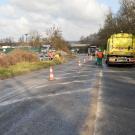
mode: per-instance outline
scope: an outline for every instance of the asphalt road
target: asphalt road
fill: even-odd
[[[135,135],[135,67],[129,68],[131,67],[104,67],[102,71],[102,76],[99,93],[98,100],[98,105],[96,122],[95,131],[95,135]]]
[[[81,67],[78,66],[78,59],[75,59],[66,64],[62,65],[56,66],[54,70],[55,74],[55,81],[48,81],[49,73],[49,69],[34,72],[23,76],[15,77],[11,79],[3,80],[0,81],[0,135],[71,135],[90,134],[94,131],[95,119],[98,91],[99,78],[100,68],[97,68],[91,60],[84,64],[82,63]],[[80,55],[79,59],[83,62],[83,58],[87,56]]]
[[[55,81],[48,81],[49,73],[49,69],[45,69],[10,79],[0,81],[0,135],[134,135],[135,133],[135,68],[119,67],[105,67],[107,66],[100,67],[96,66],[94,62],[90,60],[82,64],[80,68],[78,65],[78,58],[62,65],[56,66],[54,70],[55,74]],[[78,57],[83,62],[84,55],[82,55]]]

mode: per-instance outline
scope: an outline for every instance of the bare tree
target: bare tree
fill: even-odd
[[[127,33],[135,34],[135,0],[121,0],[120,3],[120,8],[117,14],[115,15],[113,14],[111,10],[109,12],[106,17],[104,24],[104,25],[99,31],[96,35],[97,35],[96,37],[96,41],[99,46],[105,46],[107,44],[107,40],[110,36],[111,35],[116,33],[120,33],[121,31]],[[91,39],[91,40],[94,44],[95,41],[94,40],[92,41],[92,36],[88,36],[90,37],[85,37],[83,41],[88,41],[88,39]]]
[[[135,1],[133,0],[121,0],[121,5],[120,9],[118,13],[118,18],[117,16],[118,20],[118,23],[119,27],[121,30],[121,31],[129,33],[135,34]]]
[[[32,31],[29,33],[29,36],[28,40],[30,45],[34,47],[40,47],[41,45],[41,35],[36,31]]]
[[[61,30],[57,27],[54,26],[50,28],[47,30],[48,40],[48,41],[55,49],[60,50],[58,49],[68,52],[69,51],[68,47],[68,43],[66,42],[62,36],[62,31],[59,31]]]

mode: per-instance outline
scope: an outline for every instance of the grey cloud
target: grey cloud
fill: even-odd
[[[99,24],[102,24],[104,20],[104,16],[106,11],[108,10],[106,5],[103,5],[97,2],[97,0],[9,0],[11,1],[7,5],[0,7],[0,12],[1,12],[6,16],[10,15],[9,16],[9,18],[4,18],[0,16],[0,19],[2,19],[6,22],[6,26],[4,30],[5,34],[7,32],[8,34],[9,30],[7,29],[11,29],[10,33],[12,33],[16,35],[21,34],[28,31],[33,29],[41,32],[45,31],[45,29],[54,24],[58,25],[61,28],[66,39],[77,40],[81,35],[85,35],[94,32],[96,32],[99,26]],[[10,12],[11,10],[14,17],[11,17],[13,16],[7,12]],[[15,31],[11,28],[9,28],[13,26],[15,26]],[[11,7],[7,9],[6,7]]]

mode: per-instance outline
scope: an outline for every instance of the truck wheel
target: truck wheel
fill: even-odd
[[[106,61],[106,65],[109,66],[110,66],[109,60],[107,59]]]
[[[110,63],[107,63],[108,68],[110,65]]]

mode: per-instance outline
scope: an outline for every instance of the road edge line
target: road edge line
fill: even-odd
[[[94,124],[94,128],[93,135],[96,135],[97,124],[100,110],[100,106],[99,108],[100,104],[100,101],[99,103],[101,92],[101,86],[103,74],[103,70],[100,70],[99,74],[99,78],[98,91],[97,104],[96,116]]]
[[[96,79],[95,86],[93,88],[92,93],[91,91],[92,96],[92,100],[89,106],[89,109],[88,116],[87,116],[81,131],[80,135],[95,135],[96,124],[98,112],[98,105],[99,95],[101,80],[102,74],[102,70],[98,70],[98,73],[96,75],[97,81]]]

